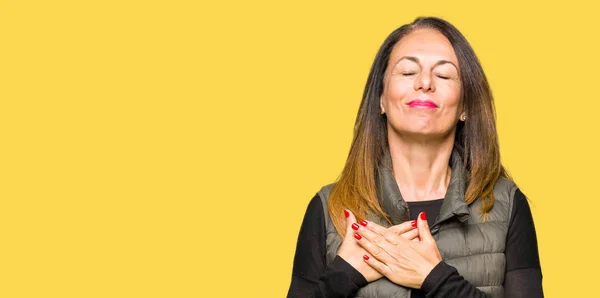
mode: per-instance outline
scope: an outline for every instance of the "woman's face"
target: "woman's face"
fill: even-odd
[[[458,66],[458,61],[452,46],[446,37],[434,29],[419,29],[405,36],[393,48],[387,68],[384,83],[384,89],[380,102],[382,113],[386,113],[388,124],[388,128],[400,135],[413,135],[433,137],[443,137],[453,133],[462,111],[461,92],[461,85]]]

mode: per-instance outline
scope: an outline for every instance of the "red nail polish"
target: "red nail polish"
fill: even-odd
[[[363,226],[366,227],[367,225],[367,221],[365,220],[363,220],[359,223]]]
[[[416,227],[417,225],[416,219],[415,221],[412,221],[411,224],[412,227]]]
[[[349,216],[349,212],[346,210],[344,210],[345,217],[348,218]]]
[[[360,229],[359,228],[358,224],[354,223],[352,225],[352,229],[356,230]]]
[[[369,260],[369,256],[365,255],[363,257],[364,260]]]
[[[426,213],[424,212],[422,212],[420,216],[420,217],[422,220],[426,220]]]
[[[421,241],[421,240],[420,236],[417,236],[418,240]]]
[[[356,233],[354,236],[357,240],[361,240],[362,238],[362,236]]]

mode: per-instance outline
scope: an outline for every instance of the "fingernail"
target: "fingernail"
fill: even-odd
[[[412,221],[411,224],[412,227],[416,227],[417,225],[417,221],[415,220],[416,221]]]
[[[345,217],[348,218],[349,216],[349,212],[346,210],[344,210]]]
[[[420,216],[420,217],[422,220],[426,220],[426,212],[422,212]]]
[[[352,229],[356,230],[360,229],[359,228],[358,224],[354,223],[352,225]]]
[[[366,260],[364,261],[369,260],[369,256],[365,255],[364,254],[363,259]]]
[[[366,227],[367,225],[367,221],[365,220],[363,220],[359,223],[363,226]]]
[[[358,240],[361,240],[362,238],[362,236],[357,233],[355,235],[354,233],[354,237]]]
[[[417,236],[418,240],[421,241],[421,240],[420,236]]]

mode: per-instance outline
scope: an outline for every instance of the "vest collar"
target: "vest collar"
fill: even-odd
[[[457,149],[453,148],[450,159],[449,164],[452,170],[451,179],[447,189],[441,209],[437,219],[431,228],[433,233],[439,228],[438,224],[456,215],[461,222],[468,220],[469,211],[468,206],[464,200],[466,187],[468,183],[467,177],[464,173],[462,158]],[[410,219],[408,205],[403,199],[395,179],[393,175],[391,157],[389,148],[386,148],[382,159],[380,175],[378,182],[379,199],[383,209],[388,215],[394,226]]]

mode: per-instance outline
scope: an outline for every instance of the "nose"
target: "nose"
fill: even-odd
[[[435,86],[431,76],[432,76],[432,73],[427,71],[422,71],[416,79],[415,82],[414,87],[415,91],[417,91],[421,90],[424,92],[434,92],[435,90]]]

